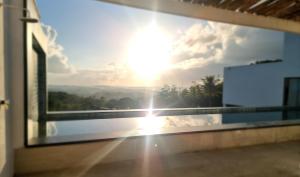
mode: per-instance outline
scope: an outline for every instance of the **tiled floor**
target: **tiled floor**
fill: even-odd
[[[162,157],[158,154],[150,159],[146,155],[144,159],[133,161],[129,161],[107,164],[98,164],[91,167],[78,168],[60,171],[23,175],[17,177],[161,177],[165,176],[170,177],[300,177],[300,141],[295,142],[291,142],[276,144],[262,145],[240,148],[218,150],[197,152],[180,154],[166,157]]]

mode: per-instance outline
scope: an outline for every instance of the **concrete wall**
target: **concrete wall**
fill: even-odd
[[[283,62],[271,63],[252,65],[233,67],[228,67],[224,69],[224,85],[223,104],[226,105],[227,104],[245,106],[283,106],[284,82],[284,78],[289,77],[300,77],[300,35],[293,34],[289,33],[285,33]]]
[[[23,138],[24,134],[24,120],[23,122],[24,116],[24,86],[23,88],[24,82],[24,59],[23,55],[24,51],[23,42],[23,23],[18,19],[23,16],[23,1],[19,0],[12,0],[8,2],[14,6],[20,7],[20,9],[8,9],[7,15],[5,18],[6,22],[5,27],[5,33],[9,34],[11,35],[5,35],[5,58],[9,59],[8,67],[8,74],[9,78],[8,81],[8,85],[10,92],[10,99],[11,107],[10,105],[11,116],[13,131],[13,144],[14,148],[23,147],[24,142]]]
[[[0,8],[0,57],[4,57],[5,80],[5,84],[0,84],[1,86],[5,85],[4,87],[6,91],[5,96],[10,102],[10,106],[7,112],[5,121],[1,118],[0,136],[2,144],[0,150],[0,177],[8,177],[13,176],[14,170],[13,166],[14,150],[20,148],[24,148],[24,141],[25,143],[24,134],[24,91],[24,50],[28,50],[28,56],[31,56],[31,41],[33,32],[37,38],[41,38],[41,45],[46,48],[46,42],[39,24],[28,24],[28,31],[27,36],[29,49],[24,49],[24,42],[23,23],[19,20],[23,15],[23,0],[0,0],[7,4],[15,6],[20,8]],[[38,17],[37,10],[34,5],[34,0],[28,0],[28,7],[31,12],[32,17]],[[6,157],[2,157],[4,153]],[[3,20],[3,26],[2,23],[2,18]],[[1,123],[5,122],[5,124]]]
[[[25,174],[39,172],[46,172],[51,171],[52,173],[56,170],[75,168],[84,171],[84,169],[89,169],[100,163],[108,163],[129,160],[137,160],[145,158],[150,158],[168,156],[181,153],[185,153],[206,150],[235,147],[239,147],[252,145],[270,143],[281,142],[300,139],[300,126],[287,126],[285,127],[259,128],[255,129],[237,130],[213,132],[204,132],[167,135],[146,136],[133,138],[127,138],[115,140],[110,140],[90,143],[50,146],[48,147],[38,147],[23,149],[18,149],[16,152],[16,162],[15,166],[17,174]],[[74,174],[67,174],[64,176],[74,176]]]
[[[13,166],[14,160],[14,137],[14,131],[21,127],[13,127],[17,124],[16,115],[18,114],[22,115],[22,109],[20,109],[22,99],[20,99],[22,86],[22,76],[19,69],[22,67],[19,62],[21,62],[23,57],[22,32],[22,24],[19,19],[22,15],[22,9],[12,9],[4,7],[4,23],[3,27],[4,31],[4,37],[3,42],[4,46],[5,74],[5,79],[6,99],[10,100],[10,105],[6,115],[6,122],[5,126],[6,130],[6,165],[1,175],[4,177],[8,177],[13,176],[14,170]],[[23,7],[23,1],[19,0],[4,0],[4,4],[15,5],[13,6]]]
[[[1,177],[3,172],[4,173],[5,169],[4,171],[7,162],[6,159],[6,149],[7,143],[6,124],[6,117],[4,109],[1,106],[0,109],[0,175]],[[3,13],[4,15],[3,7],[0,7],[0,100],[5,99],[6,95],[5,94],[5,86],[4,81],[5,83],[4,62],[4,56],[3,33],[3,18],[4,20]],[[0,0],[0,3],[3,3],[3,0]]]
[[[11,118],[8,111],[3,107],[0,107],[0,177],[8,177],[13,175],[13,153],[11,137],[12,133]],[[7,84],[5,83],[7,80],[8,75],[5,73],[9,70],[7,70],[7,58],[5,58],[4,49],[4,22],[5,24],[4,17],[5,9],[2,7],[0,7],[0,99],[10,99],[7,92],[8,92]],[[2,0],[0,0],[1,3],[7,3]]]
[[[25,95],[24,90],[24,68],[25,64],[24,57],[24,50],[27,50],[27,58],[30,58],[32,55],[32,34],[36,37],[46,52],[46,43],[47,43],[45,35],[44,35],[40,24],[27,24],[27,49],[24,48],[24,38],[23,23],[18,19],[22,16],[23,10],[14,9],[14,11],[10,10],[8,14],[7,12],[5,31],[11,35],[5,35],[6,56],[5,57],[10,59],[8,70],[9,70],[8,75],[10,76],[9,81],[9,87],[11,98],[11,108],[13,123],[13,130],[14,148],[20,148],[24,147],[25,140],[24,139],[24,107],[25,109],[24,100]],[[31,17],[38,18],[37,8],[35,7],[34,0],[27,0],[27,6],[31,13]],[[23,7],[23,0],[11,0],[10,3],[21,8]]]

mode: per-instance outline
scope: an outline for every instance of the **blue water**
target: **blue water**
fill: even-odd
[[[162,129],[175,128],[198,127],[204,127],[227,124],[243,123],[264,122],[286,120],[295,119],[299,119],[299,113],[291,114],[287,116],[290,118],[283,118],[282,112],[263,112],[259,113],[237,113],[215,114],[196,115],[174,116],[168,116],[145,118],[132,118],[92,120],[66,121],[48,122],[47,127],[47,136],[58,136],[79,135],[88,134],[107,133],[125,131],[137,130]]]

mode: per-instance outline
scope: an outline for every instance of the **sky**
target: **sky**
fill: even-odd
[[[52,85],[80,85],[91,86],[100,85],[123,86],[161,86],[165,84],[174,84],[180,86],[191,85],[193,81],[199,81],[203,76],[212,75],[222,77],[224,67],[248,64],[256,60],[275,59],[282,58],[283,33],[274,31],[226,24],[154,12],[101,2],[93,0],[36,0],[40,11],[42,24],[48,40],[48,83]]]

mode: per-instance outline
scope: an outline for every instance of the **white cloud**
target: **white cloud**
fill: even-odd
[[[74,67],[65,53],[62,45],[58,44],[57,39],[58,34],[56,30],[52,27],[48,25],[42,25],[43,29],[47,37],[48,53],[47,52],[48,76],[48,80],[49,84],[72,85],[117,85],[136,84],[135,76],[126,64],[122,63],[118,63],[112,62],[102,66],[98,69],[86,68],[86,69]]]
[[[50,26],[49,25],[45,25],[43,24],[42,26],[47,37],[48,53],[47,52],[48,66],[48,72],[51,73],[59,73],[63,74],[70,73],[75,73],[76,71],[75,67],[70,64],[69,61],[68,57],[64,54],[64,49],[61,45],[57,43],[57,35],[58,35],[56,30]]]
[[[212,22],[202,23],[192,25],[184,31],[179,32],[174,44],[172,52],[172,59],[173,69],[168,71],[162,75],[160,80],[157,81],[157,85],[169,84],[188,85],[193,81],[198,80],[207,75],[222,75],[223,69],[226,66],[246,64],[255,59],[269,59],[280,58],[282,54],[283,37],[282,33],[259,29]],[[49,41],[49,58],[48,62],[49,68],[49,84],[77,85],[107,85],[130,86],[141,86],[140,80],[127,65],[117,60],[110,60],[115,62],[99,66],[98,69],[84,68],[74,68],[70,63],[69,59],[64,53],[63,47],[56,42],[57,32],[49,26],[45,26]]]
[[[50,76],[48,80],[49,84],[68,85],[112,85],[116,86],[125,85],[134,85],[138,86],[138,84],[140,84],[136,78],[135,75],[126,64],[122,63],[118,63],[118,64],[112,62],[102,66],[100,69],[94,69],[90,68],[84,69],[78,69],[77,68],[76,73],[63,74],[51,73],[48,75]]]
[[[230,44],[242,44],[245,39],[245,36],[239,35],[237,33],[240,27],[233,25],[225,24],[210,22],[204,23],[195,24],[190,27],[184,32],[180,35],[175,43],[173,51],[173,58],[172,58],[176,68],[180,68],[185,69],[204,66],[212,62],[219,62],[223,59],[224,55]]]

